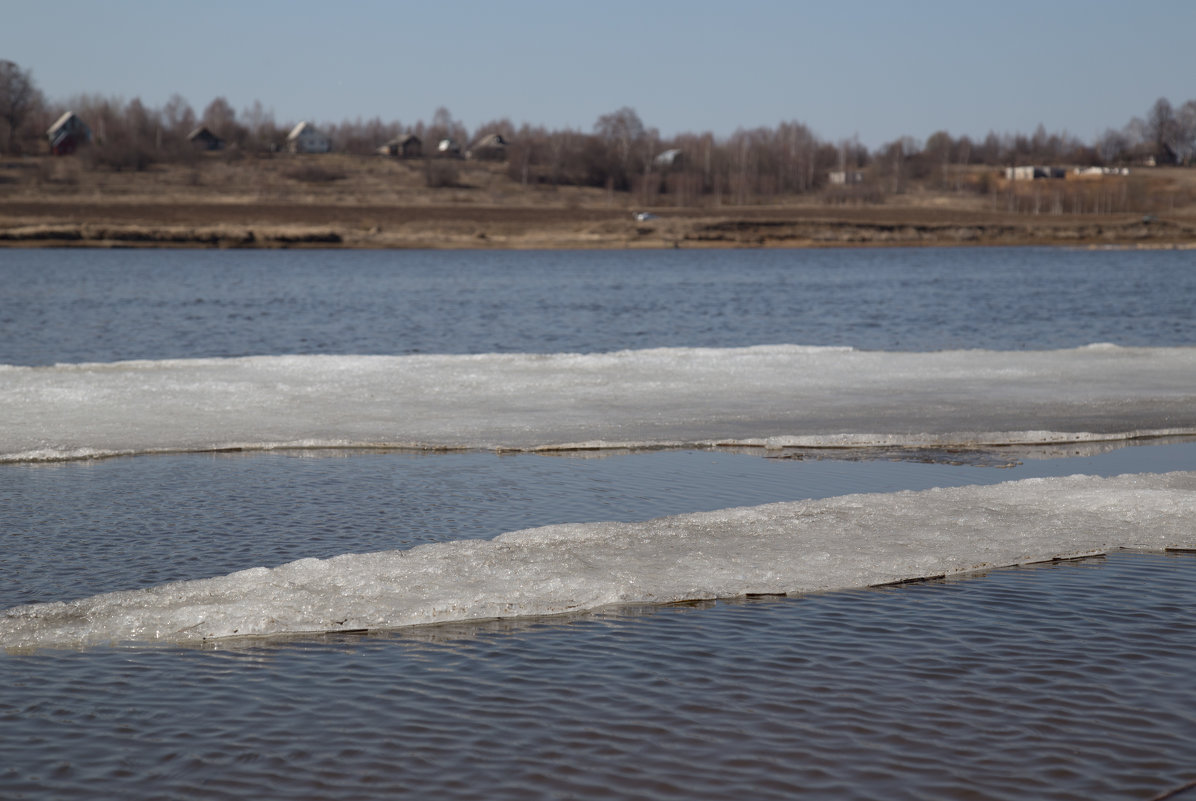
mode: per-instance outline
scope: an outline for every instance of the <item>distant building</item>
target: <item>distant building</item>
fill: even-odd
[[[385,155],[401,158],[418,158],[422,156],[422,142],[419,137],[410,133],[390,140],[378,148],[378,152]]]
[[[852,171],[840,170],[838,171],[832,171],[828,173],[828,180],[831,185],[841,185],[858,184],[863,182],[863,173],[859,171]]]
[[[50,150],[53,155],[66,155],[74,152],[80,146],[90,142],[92,134],[89,128],[76,114],[68,111],[58,118],[47,130],[46,134],[49,142]]]
[[[1086,177],[1121,176],[1129,175],[1129,168],[1125,167],[1106,167],[1092,166],[1083,168],[1077,167],[1073,169],[1073,174],[1079,177]]]
[[[304,121],[295,126],[286,138],[287,149],[294,153],[327,153],[331,151],[331,140],[308,122]]]
[[[205,126],[200,126],[187,135],[187,139],[196,149],[212,151],[223,149],[225,142],[215,135]]]
[[[656,169],[665,170],[679,168],[683,166],[684,158],[682,150],[676,148],[665,150],[653,158],[653,165]]]
[[[1005,176],[1007,180],[1060,179],[1066,177],[1066,170],[1062,168],[1042,166],[1016,166],[1005,168]]]
[[[469,150],[467,154],[468,158],[479,160],[502,161],[507,158],[508,141],[498,133],[491,133],[478,140]]]

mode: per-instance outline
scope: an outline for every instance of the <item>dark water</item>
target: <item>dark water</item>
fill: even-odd
[[[188,251],[0,250],[0,365],[244,355],[535,352],[595,352],[669,346],[731,347],[764,344],[843,345],[872,350],[1037,349],[1076,347],[1096,342],[1163,346],[1196,344],[1192,299],[1196,294],[1196,258],[1191,251],[1073,251],[1053,249],[919,249],[614,252],[243,251]]]
[[[505,532],[554,523],[645,520],[669,515],[863,492],[885,492],[992,483],[1041,476],[1196,470],[1196,441],[1132,447],[1084,457],[1025,460],[1005,469],[873,460],[796,460],[765,458],[757,454],[698,451],[664,451],[592,458],[532,454],[327,452],[159,455],[74,463],[4,465],[0,472],[0,505],[5,548],[0,551],[0,609],[21,604],[75,599],[103,592],[220,575],[257,566],[273,566],[303,558],[408,548],[430,542],[494,537]]]
[[[608,611],[576,618],[430,627],[365,638],[224,642],[207,650],[164,646],[0,654],[0,799],[780,798],[1011,799],[1144,799],[1192,779],[1196,697],[1192,682],[1196,557],[1116,554],[1102,561],[1002,571],[967,580],[789,599]],[[949,348],[1040,349],[1106,342],[1155,346],[1196,345],[1194,256],[1183,252],[1086,252],[1037,249],[540,253],[84,251],[0,250],[0,365],[294,353],[539,352],[786,343],[920,351]],[[1011,469],[879,461],[775,460],[735,453],[665,452],[583,459],[533,455],[354,453],[159,456],[73,464],[0,466],[0,607],[208,575],[303,557],[393,548],[559,522],[622,520],[772,501],[1075,473],[1142,472],[1196,468],[1196,446],[1178,442],[1067,459],[1029,460]]]
[[[215,650],[146,649],[44,654],[2,662],[6,700],[0,708],[4,798],[288,799],[730,799],[1145,799],[1190,780],[1196,729],[1196,687],[1190,680],[1196,641],[1196,556],[1117,555],[1101,561],[1001,571],[969,580],[776,600],[615,611],[573,619],[432,627],[383,637],[230,644]]]

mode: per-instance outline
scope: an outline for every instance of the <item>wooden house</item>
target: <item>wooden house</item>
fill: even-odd
[[[318,130],[310,123],[305,121],[296,125],[286,137],[286,144],[289,151],[295,153],[328,153],[332,150],[330,138]]]
[[[493,161],[504,161],[507,157],[508,142],[501,134],[493,133],[484,136],[474,143],[467,153],[467,157],[471,159]]]
[[[403,136],[397,137],[388,141],[377,150],[381,154],[399,158],[420,158],[422,154],[422,140],[418,137],[410,133]]]
[[[225,142],[215,135],[205,126],[200,126],[187,135],[187,139],[196,149],[201,150],[213,151],[223,149]]]
[[[46,134],[49,142],[50,152],[54,155],[66,155],[74,152],[80,146],[91,141],[91,132],[88,126],[73,112],[68,111],[59,117],[47,130]]]

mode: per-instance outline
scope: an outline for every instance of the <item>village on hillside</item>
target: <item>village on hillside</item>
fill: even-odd
[[[920,141],[906,135],[870,149],[855,138],[829,143],[796,119],[716,136],[710,132],[664,135],[628,106],[600,115],[589,130],[556,129],[499,119],[469,129],[441,106],[427,123],[384,122],[378,117],[333,123],[278,123],[259,101],[238,113],[220,96],[198,113],[178,94],[161,108],[100,96],[80,96],[67,107],[46,101],[27,79],[24,99],[0,117],[0,243],[197,243],[246,245],[313,243],[373,247],[694,246],[1082,242],[1092,244],[1196,242],[1196,99],[1177,106],[1160,97],[1139,117],[1086,142],[1064,133],[990,133],[981,140],[939,131]],[[10,88],[29,76],[11,62],[0,62]]]

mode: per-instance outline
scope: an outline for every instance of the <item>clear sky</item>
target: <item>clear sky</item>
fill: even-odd
[[[709,131],[719,136],[789,120],[804,122],[824,141],[856,136],[871,149],[906,134],[920,140],[939,129],[980,139],[990,131],[1032,133],[1041,122],[1051,133],[1065,131],[1087,141],[1146,112],[1159,96],[1177,105],[1196,97],[1196,0],[904,0],[639,0],[460,0],[448,3],[425,0],[54,0],[0,0],[0,56],[27,68],[49,99],[64,102],[81,93],[97,93],[160,107],[177,91],[199,112],[215,97],[224,96],[238,113],[259,99],[280,123],[379,117],[412,125],[444,106],[470,129],[496,118],[588,132],[600,115],[628,105],[664,135]]]

